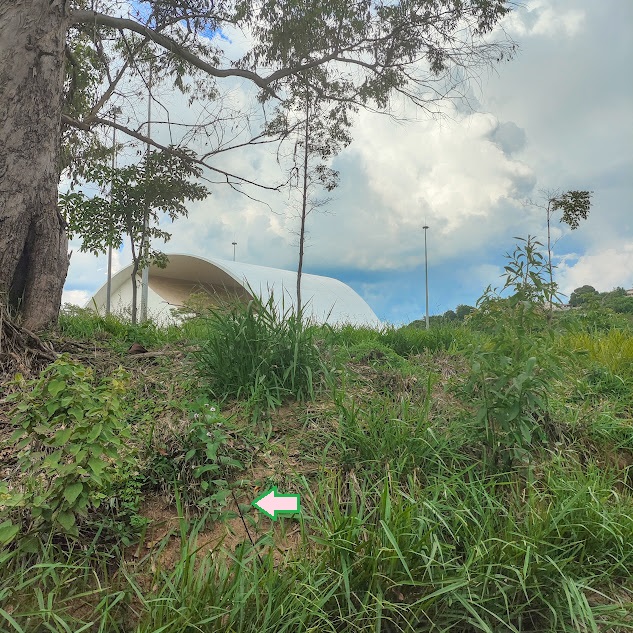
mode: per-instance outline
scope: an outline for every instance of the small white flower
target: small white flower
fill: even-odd
[[[217,411],[216,410],[216,408],[214,407],[210,407],[210,411],[213,412]]]

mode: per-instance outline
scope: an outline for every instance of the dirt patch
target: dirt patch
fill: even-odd
[[[200,518],[179,516],[176,507],[157,497],[150,497],[143,502],[139,514],[151,520],[143,543],[128,549],[125,557],[132,562],[136,562],[150,554],[153,560],[153,566],[159,566],[164,569],[173,569],[182,558],[183,534],[188,540],[189,552],[197,551],[200,556],[214,552],[222,556],[234,552],[236,548],[244,543],[252,543],[262,555],[273,549],[273,558],[276,564],[280,564],[289,552],[297,551],[301,543],[300,525],[291,519],[273,521],[262,515],[254,508],[242,516],[233,502],[226,510],[231,518],[205,525],[204,529],[196,532],[196,523]]]

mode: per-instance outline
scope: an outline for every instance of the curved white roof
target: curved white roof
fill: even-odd
[[[161,319],[159,313],[170,314],[170,308],[181,305],[191,292],[202,289],[214,289],[234,293],[245,298],[251,298],[254,293],[266,301],[273,295],[276,304],[283,310],[296,306],[296,272],[219,259],[180,254],[168,254],[169,262],[166,268],[150,267],[149,276],[150,298],[148,304],[148,310],[153,318]],[[301,288],[305,315],[318,323],[363,325],[378,327],[382,324],[366,302],[350,287],[336,279],[303,273]],[[131,282],[132,264],[113,275],[111,283],[111,299],[113,311],[117,309],[117,298],[120,307],[127,308],[131,305]],[[95,293],[86,306],[103,312],[106,302],[106,284]]]

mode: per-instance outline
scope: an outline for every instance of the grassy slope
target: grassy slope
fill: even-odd
[[[0,631],[220,631],[224,632],[373,631],[621,631],[633,629],[633,427],[633,335],[627,329],[557,334],[551,352],[563,359],[563,374],[550,385],[547,421],[551,441],[531,451],[530,462],[492,471],[482,463],[481,433],[474,421],[475,404],[463,390],[470,366],[462,350],[482,336],[466,330],[372,332],[350,329],[312,333],[331,375],[328,383],[315,382],[315,399],[270,408],[278,397],[261,388],[243,393],[240,399],[221,402],[209,392],[213,374],[198,373],[188,352],[209,335],[204,323],[164,332],[79,316],[62,319],[62,333],[79,343],[72,355],[105,376],[121,363],[131,374],[123,406],[132,431],[133,463],[115,476],[103,505],[82,522],[78,540],[31,531],[25,518],[22,535],[0,553]],[[283,492],[301,493],[302,515],[271,522],[249,506],[251,500],[274,483]],[[166,353],[149,359],[128,357],[124,351],[133,341]],[[5,478],[18,480],[10,455],[6,454]],[[199,469],[211,463],[217,468],[205,473]]]

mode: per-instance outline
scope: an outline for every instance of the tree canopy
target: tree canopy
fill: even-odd
[[[569,303],[570,306],[575,307],[588,303],[592,298],[597,298],[598,294],[597,290],[592,286],[588,285],[584,285],[580,287],[575,289],[570,296]]]
[[[0,25],[0,109],[6,114],[0,134],[0,172],[6,166],[7,187],[0,194],[0,236],[0,259],[0,291],[30,327],[42,327],[56,318],[68,265],[66,228],[55,204],[60,173],[78,182],[87,179],[94,164],[107,160],[109,150],[105,130],[115,128],[128,141],[144,143],[203,168],[207,179],[237,187],[250,184],[275,189],[280,183],[256,182],[257,175],[232,173],[221,160],[227,151],[238,151],[273,138],[283,140],[289,132],[275,112],[290,107],[301,84],[328,106],[333,119],[345,123],[357,107],[387,110],[392,95],[401,95],[427,111],[438,112],[444,99],[482,67],[511,57],[516,46],[494,29],[511,8],[508,0],[376,0],[313,2],[302,0],[53,0],[22,0],[3,4]],[[199,108],[196,120],[173,120],[168,103],[175,90]],[[255,98],[251,105],[233,100],[227,88],[237,82],[252,86]],[[150,125],[138,103],[149,95],[161,116]],[[261,124],[253,126],[253,110],[262,112]]]

